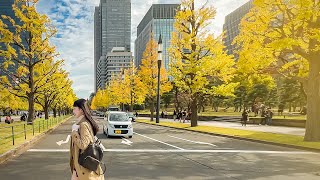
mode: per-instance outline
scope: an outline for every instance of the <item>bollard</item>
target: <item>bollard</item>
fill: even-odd
[[[24,129],[25,141],[26,139],[26,124],[24,124]]]
[[[12,132],[13,144],[14,146],[14,127],[12,125]]]
[[[34,135],[34,123],[32,123],[33,133],[33,137]]]

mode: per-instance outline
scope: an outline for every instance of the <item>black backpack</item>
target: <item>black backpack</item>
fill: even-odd
[[[102,161],[103,157],[103,150],[100,144],[101,144],[101,141],[97,138],[95,141],[95,142],[89,144],[87,148],[81,153],[79,154],[78,163],[83,167],[91,171],[97,172],[95,171],[97,170],[99,165],[102,164],[104,167],[103,174],[104,174],[106,170],[106,166],[105,165]],[[99,175],[101,175],[100,173]]]

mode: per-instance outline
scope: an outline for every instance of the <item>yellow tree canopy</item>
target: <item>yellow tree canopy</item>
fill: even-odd
[[[320,113],[319,111],[320,107],[320,63],[319,59],[320,55],[320,4],[318,0],[254,0],[254,6],[248,14],[242,19],[240,33],[235,42],[240,48],[239,53],[240,57],[238,67],[244,73],[274,73],[281,74],[287,77],[298,79],[303,83],[307,96],[307,119],[305,140],[310,141],[320,141],[320,123],[319,119]]]
[[[146,46],[146,48],[143,54],[142,61],[142,63],[138,72],[138,77],[142,83],[140,86],[144,87],[146,98],[149,101],[154,101],[156,97],[157,93],[157,88],[158,66],[158,62],[157,64],[158,59],[158,55],[157,48],[158,50],[158,45],[154,38],[153,39],[153,35],[151,35],[151,37],[149,41]],[[168,77],[165,69],[163,65],[162,64],[160,71],[160,95],[161,95],[166,92],[169,92],[172,88],[172,84],[168,81]]]

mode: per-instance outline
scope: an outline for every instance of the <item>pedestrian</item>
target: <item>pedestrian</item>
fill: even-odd
[[[94,142],[94,137],[97,133],[99,131],[99,127],[97,123],[93,119],[90,114],[89,107],[85,99],[79,99],[74,102],[73,112],[78,121],[72,127],[71,139],[70,148],[70,165],[72,176],[71,180],[104,180],[104,177],[102,169],[99,165],[96,171],[92,171],[81,166],[78,161],[80,153],[82,153],[89,145],[89,144]]]
[[[266,111],[264,108],[261,112],[261,120],[259,124],[260,125],[266,125]]]
[[[183,124],[185,122],[187,113],[186,112],[186,108],[182,113]]]
[[[245,108],[242,114],[242,117],[241,122],[242,126],[246,126],[249,116],[248,118],[248,112]]]
[[[190,110],[187,115],[187,118],[189,122],[191,121],[191,117],[192,113]]]
[[[173,115],[174,122],[176,120],[177,116],[176,110],[174,110]]]
[[[138,116],[138,114],[136,110],[135,114],[137,118]]]
[[[9,124],[14,122],[13,121],[10,115],[7,115],[5,119],[5,123]]]
[[[273,111],[272,113],[270,106],[267,110],[266,115],[266,124],[270,126],[272,123]]]
[[[161,113],[161,117],[164,118],[164,112],[162,111]]]
[[[178,114],[178,117],[180,123],[182,119],[182,110],[180,110]]]

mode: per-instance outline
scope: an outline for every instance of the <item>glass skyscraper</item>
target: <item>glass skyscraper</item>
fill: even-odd
[[[150,39],[152,33],[157,42],[161,33],[163,44],[163,65],[167,71],[169,67],[169,60],[168,49],[170,46],[171,34],[174,30],[173,23],[174,25],[174,16],[175,18],[177,8],[179,8],[180,4],[153,4],[137,27],[137,38],[135,41],[135,65],[138,69],[141,64],[142,59],[146,46]]]
[[[97,69],[99,60],[102,61],[106,61],[106,55],[115,47],[125,47],[126,51],[130,51],[131,29],[131,0],[100,0],[100,5],[95,8],[94,23],[94,51],[95,85],[95,92],[99,88],[97,85],[97,81],[98,77],[106,77],[106,70],[102,69],[98,71]]]
[[[0,7],[0,15],[2,15],[10,16],[10,17],[16,21],[17,21],[15,15],[13,11],[12,6],[14,4],[14,0],[1,0]],[[12,32],[16,31],[15,30],[11,23],[6,20],[5,20],[0,16],[0,18],[7,26],[8,24],[8,29]],[[1,55],[0,57],[0,66],[2,66],[4,61],[4,59]],[[16,69],[12,66],[9,66],[8,70],[12,72],[13,71]],[[4,44],[0,43],[0,48],[2,48],[2,50],[6,50]],[[2,71],[0,68],[0,75],[5,75]]]
[[[238,60],[239,56],[235,53],[236,47],[236,45],[232,45],[232,43],[234,39],[239,33],[239,28],[241,20],[250,10],[253,6],[253,0],[250,0],[250,1],[246,3],[225,17],[225,22],[223,26],[223,30],[226,34],[225,38],[224,39],[224,45],[226,46],[228,55],[233,55],[235,56],[235,60]]]

